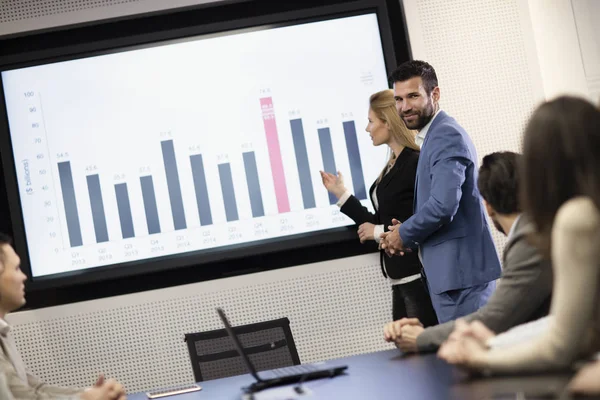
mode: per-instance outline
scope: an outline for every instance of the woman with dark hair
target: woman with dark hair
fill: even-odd
[[[337,197],[341,212],[353,219],[359,225],[358,235],[361,242],[372,240],[379,242],[380,236],[392,223],[393,218],[403,222],[412,215],[414,192],[414,185],[419,154],[419,148],[415,142],[415,133],[407,128],[400,118],[396,109],[394,96],[392,90],[384,90],[370,96],[367,131],[371,138],[374,146],[387,145],[390,150],[390,155],[384,168],[370,189],[369,193],[376,213],[371,213],[346,189],[341,172],[336,175],[321,171],[323,184],[328,191]],[[392,312],[394,321],[407,317],[418,318],[425,327],[437,324],[437,317],[420,275],[421,266],[416,252],[400,257],[389,258],[382,250],[380,258],[383,275],[389,278],[392,288]]]
[[[545,371],[568,367],[576,360],[600,350],[600,206],[600,111],[586,100],[570,97],[561,97],[542,105],[536,110],[527,126],[524,139],[523,176],[523,206],[534,222],[536,233],[533,239],[544,255],[552,260],[554,274],[553,295],[550,314],[539,334],[533,336],[525,328],[525,338],[521,338],[515,343],[503,343],[502,348],[495,347],[489,337],[495,335],[479,323],[458,323],[452,337],[443,345],[438,354],[449,362],[472,369],[498,373]]]

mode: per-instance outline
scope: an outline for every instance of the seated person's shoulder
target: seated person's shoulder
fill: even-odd
[[[592,200],[587,197],[578,197],[569,200],[562,205],[558,211],[554,223],[554,230],[564,231],[566,233],[572,233],[581,232],[581,233],[597,231],[600,229],[600,212]]]

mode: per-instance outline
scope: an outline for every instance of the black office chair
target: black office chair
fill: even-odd
[[[288,318],[280,319],[234,327],[233,330],[239,338],[246,353],[257,370],[261,371],[301,364],[292,335]],[[225,329],[186,334],[185,337],[196,382],[204,381],[249,373],[242,361]]]

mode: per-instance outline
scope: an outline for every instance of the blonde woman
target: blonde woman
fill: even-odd
[[[366,131],[371,137],[374,146],[387,145],[390,150],[390,156],[380,175],[370,188],[369,192],[375,213],[371,213],[347,190],[341,172],[336,175],[321,171],[322,181],[326,189],[337,197],[342,212],[354,220],[358,226],[358,236],[362,243],[371,240],[379,241],[381,233],[386,232],[394,219],[401,222],[412,216],[415,179],[419,153],[419,148],[415,142],[415,133],[407,128],[398,115],[392,90],[385,90],[371,95]],[[380,257],[382,271],[385,277],[389,278],[392,288],[392,301],[393,319],[397,320],[406,317],[417,318],[426,326],[437,325],[437,318],[424,284],[421,278],[421,265],[416,252],[389,258],[382,250]]]

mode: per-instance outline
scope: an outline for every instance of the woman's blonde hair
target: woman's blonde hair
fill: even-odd
[[[369,101],[370,108],[376,116],[378,118],[387,124],[392,139],[399,145],[415,150],[421,150],[415,142],[416,132],[407,128],[399,116],[395,105],[395,101],[393,91],[388,89],[372,94]],[[394,162],[396,156],[392,151],[388,161],[377,180],[378,184],[385,174],[389,165]]]

